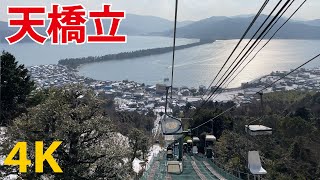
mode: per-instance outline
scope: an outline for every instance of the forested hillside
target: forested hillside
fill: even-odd
[[[135,158],[146,160],[152,142],[154,141],[150,135],[153,128],[155,116],[152,111],[145,115],[136,113],[120,113],[116,112],[113,106],[113,101],[101,95],[97,95],[93,90],[81,84],[71,85],[41,89],[35,87],[33,82],[28,75],[28,71],[23,65],[19,65],[14,56],[7,52],[1,54],[1,92],[0,141],[0,179],[6,179],[9,175],[21,179],[130,179],[136,176],[134,172],[132,163]],[[62,143],[52,154],[55,159],[64,173],[54,173],[48,163],[44,165],[44,172],[39,174],[35,172],[35,141],[42,141],[47,149],[53,142],[58,141]],[[7,157],[17,142],[27,142],[28,148],[28,157],[21,156],[17,159],[27,158],[31,162],[27,169],[27,173],[17,174],[19,166],[7,166],[10,164],[3,165],[4,158]]]
[[[218,139],[214,148],[215,158],[216,162],[223,164],[224,168],[229,171],[234,171],[247,172],[247,154],[248,150],[259,150],[264,168],[267,170],[268,174],[264,178],[269,179],[316,179],[320,177],[320,143],[319,139],[320,135],[320,93],[312,92],[286,91],[264,94],[264,101],[263,110],[259,100],[251,104],[243,105],[216,119],[213,124],[213,130]],[[233,105],[229,104],[212,103],[207,105],[205,109],[193,112],[196,118],[193,121],[189,120],[190,126],[193,127],[202,123],[218,114]],[[245,133],[245,125],[255,120],[258,120],[252,124],[261,124],[273,128],[273,134],[270,136],[250,136]],[[204,142],[204,135],[211,132],[211,122],[204,127],[195,132]],[[242,177],[246,178],[243,172]]]
[[[239,16],[235,17],[216,17],[212,17],[195,22],[191,24],[177,29],[177,37],[205,39],[209,37],[217,40],[236,39],[241,38],[242,34],[249,25],[252,20],[255,16],[243,17]],[[275,37],[277,39],[320,39],[320,27],[316,25],[319,23],[316,19],[315,21],[300,22],[294,21],[289,21],[283,28]],[[257,23],[254,24],[251,32],[250,30],[245,38],[249,38],[253,36],[253,35],[262,23],[267,17],[266,15],[262,15],[257,19]],[[279,21],[266,37],[268,38],[282,25],[286,20],[285,18],[281,18]],[[166,36],[172,36],[172,29],[171,31],[167,31],[159,34]],[[271,18],[266,22],[270,22]]]

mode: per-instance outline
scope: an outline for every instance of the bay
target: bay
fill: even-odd
[[[272,40],[236,78],[232,81],[228,87],[239,87],[242,83],[250,81],[275,71],[287,71],[296,67],[320,53],[320,40]],[[181,87],[181,86],[196,87],[203,85],[208,86],[224,63],[239,40],[224,40],[205,45],[177,51],[176,55],[174,77],[174,86]],[[126,79],[148,84],[163,83],[164,78],[171,78],[171,73],[172,53],[125,60],[117,60],[99,63],[85,65],[80,68],[80,74],[89,77],[100,80],[121,80]],[[236,56],[249,40],[245,40],[225,67],[229,67]],[[308,68],[320,67],[320,57],[304,67]],[[248,59],[249,60],[257,51],[256,49]],[[266,42],[265,39],[257,49]],[[228,69],[224,68],[221,75]]]
[[[18,61],[28,66],[44,64],[57,64],[58,60],[68,58],[95,56],[145,49],[172,46],[172,38],[162,37],[152,37],[130,36],[127,44],[86,44],[79,46],[74,45],[62,46],[54,46],[47,44],[43,46],[33,43],[28,43],[18,44],[11,46],[0,43],[0,50],[5,50],[10,52],[15,55]],[[176,55],[174,77],[174,86],[180,86],[197,87],[200,85],[208,86],[224,63],[235,46],[238,40],[221,40],[213,43],[177,51]],[[314,56],[320,52],[320,40],[272,40],[256,57],[234,80],[229,87],[239,87],[241,83],[250,81],[257,78],[275,71],[280,71],[293,69]],[[122,80],[127,79],[151,85],[158,83],[162,83],[165,78],[171,78],[171,73],[172,53],[165,54],[124,60],[116,60],[98,63],[84,65],[79,68],[79,74],[99,80]],[[320,59],[316,59],[311,63],[305,66],[307,68],[320,67]],[[178,45],[191,43],[198,40],[186,39],[178,39]],[[238,49],[242,49],[249,40],[245,40]],[[237,56],[233,56],[227,64],[227,68]],[[265,39],[257,49],[266,42]],[[235,55],[239,54],[238,50]],[[226,72],[226,68],[222,71]]]
[[[127,43],[114,43],[88,44],[88,43],[81,45],[70,44],[68,45],[52,45],[48,43],[41,45],[34,43],[18,43],[13,45],[9,45],[5,43],[0,43],[0,51],[4,50],[9,52],[13,54],[19,62],[28,66],[38,65],[45,64],[57,64],[60,59],[93,56],[99,56],[123,52],[128,52],[143,49],[155,48],[172,46],[173,41],[172,38],[164,37],[138,36],[128,36]],[[177,41],[177,45],[187,44],[198,41],[193,39],[188,39],[179,38]]]

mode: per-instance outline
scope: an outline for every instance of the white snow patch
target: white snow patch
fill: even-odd
[[[232,101],[237,97],[235,96],[239,93],[244,93],[243,90],[234,90],[232,91],[225,91],[221,93],[217,96],[212,96],[214,97],[213,99],[214,101],[223,102]],[[209,96],[204,96],[204,100],[205,99]]]
[[[152,131],[152,132],[155,138],[160,132],[159,133],[160,128],[160,124],[159,124],[162,118],[158,113],[157,116],[157,117],[155,121],[154,122],[154,127]]]
[[[7,130],[7,128],[5,127],[0,127],[0,145],[2,145],[2,144],[5,139],[5,134]],[[0,156],[0,165],[2,166],[4,162],[5,156]],[[0,152],[2,148],[0,146]]]
[[[146,169],[147,171],[150,167],[154,159],[154,157],[156,157],[162,149],[158,144],[153,145],[150,149],[150,152],[148,154],[148,158],[147,156],[148,162],[146,164]],[[145,161],[140,160],[137,158],[135,158],[132,165],[133,165],[133,168],[134,172],[138,173],[138,172],[143,169],[142,168],[140,164],[140,163]]]
[[[11,174],[5,177],[4,178],[3,180],[14,180],[18,179],[18,175],[15,174]]]
[[[132,165],[133,165],[133,168],[134,172],[139,173],[139,171],[143,170],[142,169],[142,168],[140,164],[141,162],[145,162],[140,160],[136,158],[135,158]]]
[[[5,127],[0,127],[0,145],[2,145],[2,144],[6,137],[5,138],[6,131],[7,133],[7,128]],[[3,180],[14,180],[18,179],[18,175],[16,174],[10,174],[10,175],[3,177]],[[1,157],[0,155],[0,166],[3,166],[4,162],[6,156],[2,155]],[[1,146],[0,148],[1,151]]]

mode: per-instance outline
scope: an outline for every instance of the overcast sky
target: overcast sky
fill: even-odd
[[[51,10],[50,5],[52,3],[56,3],[70,5],[80,3],[84,5],[89,10],[97,10],[101,9],[102,3],[108,3],[112,4],[115,10],[126,10],[127,13],[143,15],[151,15],[173,20],[175,0],[37,0],[1,0],[0,11],[0,20],[4,21],[8,21],[6,6],[34,6],[36,5],[47,6],[48,10]],[[179,20],[197,20],[213,16],[233,16],[247,14],[255,14],[258,10],[264,1],[265,0],[179,0]],[[303,8],[295,15],[295,19],[320,19],[320,0],[307,0],[307,1]],[[279,0],[271,0],[267,8],[263,13],[267,14],[270,10]],[[294,8],[298,6],[303,0],[296,0],[293,7],[289,13],[294,11]]]

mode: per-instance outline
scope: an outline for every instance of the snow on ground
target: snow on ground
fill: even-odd
[[[158,155],[162,148],[158,145],[160,144],[155,144],[149,149],[148,158],[147,156],[148,161],[146,165],[146,169],[148,169],[152,163],[155,156],[156,157]],[[160,124],[159,124],[162,118],[159,114],[159,112],[164,112],[164,107],[160,107],[160,108],[154,110],[154,111],[157,115],[157,116],[154,122],[154,127],[152,131],[153,135],[156,136],[160,133]],[[132,165],[133,167],[134,172],[138,173],[142,168],[140,163],[145,162],[137,158],[135,158]],[[173,110],[171,109],[170,109],[171,111]]]
[[[152,163],[153,159],[158,155],[162,148],[157,144],[155,144],[150,148],[147,159],[148,159],[148,161],[146,165],[147,169],[149,168]],[[113,137],[116,141],[117,139],[117,143],[121,143],[124,147],[129,147],[128,141],[128,137],[124,136],[123,135],[119,133],[115,133]],[[133,162],[133,169],[137,174],[142,168],[140,164],[140,163],[144,161],[137,159],[139,158],[135,158]],[[158,114],[156,121],[155,119],[155,127],[153,131],[155,135],[157,132],[158,134],[159,122],[161,118]],[[4,127],[0,127],[0,146],[2,142],[3,142],[6,130]],[[4,176],[4,180],[13,180],[17,179],[18,176],[13,174],[5,177]],[[4,165],[3,164],[5,157],[6,156],[0,156],[0,165]],[[0,148],[1,150],[1,146]]]
[[[2,143],[5,137],[5,134],[7,130],[6,127],[0,127],[0,145]]]
[[[219,94],[218,96],[212,96],[215,97],[214,100],[215,101],[222,102],[233,101],[235,99],[235,95],[237,95],[239,93],[243,93],[243,90],[235,90],[231,91],[226,91]],[[208,96],[204,96],[204,99],[208,98],[206,97]]]
[[[139,171],[143,170],[142,169],[141,165],[140,164],[141,162],[145,162],[143,161],[142,161],[137,158],[135,158],[132,165],[133,165],[133,168],[134,172],[139,173]]]
[[[189,103],[193,102],[196,102],[201,100],[201,97],[187,96],[183,96],[181,99],[187,102],[191,102]]]
[[[1,146],[5,138],[5,134],[7,130],[6,127],[0,127],[0,152],[2,148]],[[5,177],[3,177],[3,180],[16,180],[18,177],[19,176],[15,174],[11,174]],[[6,156],[0,156],[0,166],[3,166],[4,161],[5,157]]]
[[[157,117],[155,121],[154,122],[154,127],[152,131],[152,132],[155,138],[158,134],[160,129],[160,127],[159,129],[160,125],[161,124],[159,124],[162,118],[158,113],[157,116]]]
[[[116,143],[119,145],[121,145],[123,147],[128,148],[130,147],[129,143],[129,139],[128,137],[123,135],[120,133],[113,133],[113,136],[111,136],[115,142]]]
[[[300,86],[296,85],[291,85],[293,86],[285,86],[285,89],[288,90],[293,90],[298,88]]]
[[[157,156],[162,149],[159,144],[157,144],[153,145],[150,149],[150,151],[148,155],[148,161],[150,162],[152,156]]]
[[[164,114],[165,110],[165,106],[159,106],[161,107],[156,107],[154,110],[154,112],[158,113],[163,112]],[[168,107],[167,110],[168,113],[172,113],[173,112],[171,108]]]
[[[18,175],[12,174],[10,175],[9,175],[3,178],[5,179],[2,180],[14,180],[18,179]]]
[[[0,127],[0,152],[2,148],[1,146],[5,138],[5,134],[7,129],[4,127]],[[4,165],[3,164],[5,157],[6,156],[0,156],[0,165]]]
[[[154,157],[156,157],[162,149],[159,144],[157,144],[153,145],[150,149],[150,152],[148,154],[148,158],[147,156],[148,161],[146,165],[146,170],[148,170],[154,159]],[[139,158],[135,158],[133,162],[133,168],[134,172],[138,173],[138,172],[143,169],[142,168],[140,164],[140,163],[144,161],[137,159]]]

